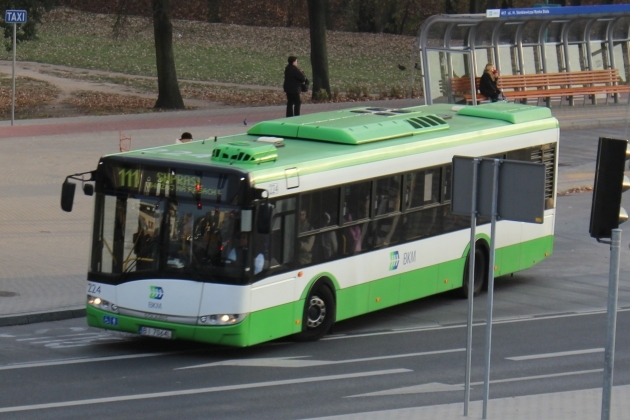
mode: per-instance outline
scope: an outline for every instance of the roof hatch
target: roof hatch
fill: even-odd
[[[544,119],[552,117],[551,110],[546,107],[539,107],[510,103],[498,102],[473,106],[466,106],[458,109],[456,114],[461,115],[501,120],[514,124],[527,122]]]
[[[276,160],[278,156],[276,145],[264,141],[258,142],[251,142],[241,141],[239,142],[234,142],[218,145],[213,150],[211,160],[232,163],[236,162],[243,163],[253,163],[257,164]],[[277,141],[283,139],[274,139]]]
[[[262,122],[255,125],[247,132],[251,135],[292,138],[354,145],[424,134],[424,133],[449,129],[449,125],[442,117],[424,112],[422,107],[414,107],[402,109],[373,107],[367,107],[313,114]]]

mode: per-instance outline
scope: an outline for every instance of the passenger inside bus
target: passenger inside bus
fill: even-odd
[[[310,264],[312,261],[312,249],[316,238],[312,235],[311,236],[303,237],[299,239],[300,243],[299,260],[299,264]],[[297,232],[302,233],[307,232],[311,230],[310,224],[307,219],[307,213],[304,209],[300,211],[299,231]]]
[[[390,214],[395,215],[373,222],[373,233],[374,237],[372,241],[374,247],[388,246],[391,243],[396,243],[399,239],[397,233],[397,229],[400,216],[400,190],[397,183],[392,183],[387,190],[381,193],[378,197],[378,205],[376,211],[375,216],[380,216]]]
[[[322,255],[325,260],[328,260],[336,256],[338,248],[337,236],[334,231],[329,231],[324,233],[320,236],[321,240],[321,245]],[[331,221],[331,217],[329,213],[325,212],[323,215],[323,227],[325,228],[330,226]]]
[[[239,268],[247,268],[249,251],[249,234],[245,232],[241,232],[239,238],[239,243],[228,253],[227,261],[229,264]],[[255,259],[254,270],[254,274],[258,274],[264,267],[264,261],[265,259],[262,251],[258,251]]]
[[[155,242],[154,235],[139,223],[138,230],[137,232],[133,234],[134,250],[136,260],[135,262],[136,270],[145,270],[153,268],[154,261],[153,254],[154,254],[153,250]]]

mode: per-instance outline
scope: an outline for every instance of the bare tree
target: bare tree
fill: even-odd
[[[172,24],[170,18],[170,4],[169,0],[152,0],[152,7],[157,70],[158,80],[158,98],[154,107],[156,108],[175,109],[184,109],[184,103],[179,88],[176,73],[172,41]]]
[[[310,29],[311,55],[311,63],[313,75],[312,94],[313,99],[316,99],[316,93],[321,90],[326,91],[329,99],[331,95],[327,54],[326,21],[327,0],[308,0],[308,9]]]

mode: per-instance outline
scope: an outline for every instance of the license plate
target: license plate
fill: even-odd
[[[149,336],[166,339],[172,339],[172,331],[168,330],[141,326],[139,330],[139,335]]]

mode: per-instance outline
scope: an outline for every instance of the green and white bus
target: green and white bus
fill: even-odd
[[[559,129],[549,109],[516,104],[496,103],[472,107],[443,104],[396,109],[363,107],[260,122],[243,134],[102,156],[95,171],[68,176],[62,190],[62,208],[70,212],[77,179],[87,194],[96,196],[87,287],[87,324],[105,329],[171,339],[182,339],[244,347],[293,334],[298,340],[315,340],[325,335],[334,322],[453,289],[467,295],[470,218],[451,215],[451,163],[454,155],[495,157],[546,164],[544,221],[541,225],[499,220],[496,232],[496,266],[488,268],[490,221],[478,220],[474,291],[479,293],[490,268],[496,277],[531,267],[552,254]]]

